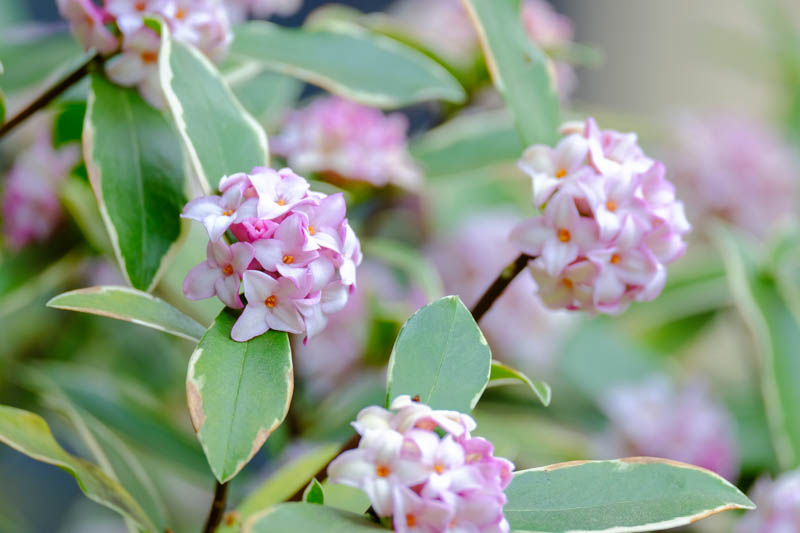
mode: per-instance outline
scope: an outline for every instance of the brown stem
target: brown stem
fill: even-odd
[[[60,81],[48,89],[35,100],[0,127],[0,139],[39,110],[47,106],[60,95],[87,75],[95,64],[101,64],[105,60],[97,53]]]
[[[206,522],[203,529],[203,533],[213,533],[222,521],[226,506],[227,492],[229,483],[222,484],[217,482],[213,499]]]
[[[489,288],[484,293],[471,310],[474,319],[477,323],[500,296],[507,287],[513,280],[525,267],[533,257],[529,256],[525,254],[521,254],[501,272]]]
[[[346,443],[345,442],[337,453],[335,457],[337,457],[341,454],[349,450],[354,449],[358,446],[361,437],[357,434],[354,434]],[[296,502],[301,501],[306,487],[311,480],[310,479],[305,483],[292,495],[285,501]],[[311,479],[316,478],[320,483],[327,479],[327,471],[330,461],[314,474]]]

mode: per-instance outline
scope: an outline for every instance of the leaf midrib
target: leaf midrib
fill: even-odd
[[[126,92],[122,101],[123,112],[128,120],[128,129],[131,140],[131,146],[133,150],[136,163],[134,167],[136,175],[136,191],[138,194],[138,202],[141,207],[142,216],[139,217],[141,235],[139,241],[139,258],[145,257],[145,237],[147,234],[147,227],[145,201],[143,186],[143,175],[141,167],[142,156],[142,152],[135,126],[136,122],[133,116],[130,104],[130,93]],[[126,258],[126,267],[131,275],[128,265],[128,258]],[[137,274],[141,276],[141,271]],[[137,281],[141,282],[141,278]]]
[[[430,389],[425,403],[430,403],[431,398],[438,384],[444,363],[447,356],[447,352],[455,323],[455,316],[458,310],[458,305],[453,305],[453,311],[450,325],[445,342],[443,346],[442,354],[440,358],[439,365],[434,377],[434,381]]]
[[[227,465],[229,458],[230,445],[232,440],[233,429],[236,425],[236,422],[239,412],[238,408],[239,404],[238,400],[240,395],[241,387],[246,361],[249,354],[249,348],[250,342],[244,342],[244,352],[241,361],[241,365],[238,378],[236,382],[236,388],[233,403],[233,413],[230,419],[230,423],[226,435],[225,448],[223,456],[223,472]]]

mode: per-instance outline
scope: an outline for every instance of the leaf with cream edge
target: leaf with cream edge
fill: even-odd
[[[513,531],[544,533],[571,533],[592,532],[615,533],[654,531],[683,526],[726,510],[754,509],[755,505],[733,485],[713,472],[692,465],[656,458],[635,457],[608,461],[576,461],[516,472],[512,481],[505,491],[508,499],[503,511]]]
[[[147,293],[126,287],[116,286],[97,286],[67,292],[54,297],[46,304],[49,307],[93,314],[130,322],[162,331],[180,337],[198,342],[205,333],[203,326],[168,303]]]
[[[243,533],[286,533],[309,532],[342,533],[375,533],[387,531],[383,527],[364,516],[332,507],[310,503],[284,503],[264,511],[246,521],[242,529]]]
[[[138,524],[146,531],[158,531],[141,507],[124,488],[95,465],[68,453],[56,442],[45,420],[31,412],[6,406],[0,406],[0,441],[35,460],[56,466],[70,473],[76,480],[83,493],[94,502],[109,508]]]
[[[119,264],[126,279],[135,289],[151,291],[177,248],[182,231],[181,212],[185,203],[185,175],[182,152],[178,136],[162,114],[146,103],[135,89],[125,89],[112,84],[99,74],[91,77],[91,87],[83,134],[83,150],[90,181]]]
[[[187,378],[187,395],[191,419],[212,471],[220,483],[228,482],[245,466],[284,419],[288,411],[293,391],[293,367],[287,333],[272,330],[247,342],[235,342],[230,335],[237,316],[231,309],[225,309],[218,316],[198,345],[190,360]]]
[[[491,362],[491,352],[487,342],[470,312],[457,296],[447,296],[418,310],[404,325],[398,335],[390,357],[387,378],[387,406],[396,397],[402,395],[419,396],[421,402],[437,409],[447,409],[468,413],[475,407],[489,381]]]
[[[791,469],[800,465],[800,355],[800,324],[779,289],[774,273],[761,270],[754,260],[758,256],[750,245],[730,230],[717,225],[714,235],[725,259],[729,282],[738,308],[753,334],[758,349],[762,392],[773,443],[779,462],[784,469]]]
[[[263,21],[255,21],[238,26],[231,53],[237,57],[260,62],[269,68],[319,86],[335,94],[362,104],[382,108],[396,108],[420,102],[439,99],[459,103],[464,101],[465,93],[460,84],[439,64],[412,48],[390,38],[371,34],[352,24],[339,24],[333,32],[330,27],[319,31],[285,28]]]
[[[267,137],[263,129],[241,104],[216,67],[201,53],[195,48],[170,38],[169,27],[162,24],[162,41],[159,65],[162,87],[171,113],[187,151],[194,170],[205,192],[209,194],[215,191],[222,177],[239,172],[250,172],[253,167],[269,165],[269,155]]]
[[[554,69],[549,59],[528,37],[521,23],[520,0],[462,0],[478,33],[488,68],[495,86],[503,97],[514,118],[515,124],[526,145],[541,144],[554,144],[558,138],[559,116],[559,102],[554,79]]]
[[[492,361],[491,368],[489,387],[499,386],[513,384],[525,384],[535,393],[544,406],[550,405],[552,393],[551,388],[546,382],[532,380],[522,372],[502,363],[498,361]]]

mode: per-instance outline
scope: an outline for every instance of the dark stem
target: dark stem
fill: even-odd
[[[213,499],[206,522],[203,529],[203,533],[213,533],[222,521],[226,506],[228,483],[221,484],[217,482]]]
[[[349,450],[357,448],[361,437],[357,434],[354,434],[347,442],[343,444],[339,451],[337,452],[336,457]],[[296,502],[301,501],[306,487],[311,480],[310,479],[305,483],[292,495],[285,501]],[[315,478],[321,483],[327,478],[327,471],[330,461],[313,475],[312,479]]]
[[[471,312],[476,322],[478,322],[500,296],[507,287],[513,280],[525,267],[533,257],[529,256],[525,254],[521,254],[501,272],[489,288],[484,293],[472,309]]]
[[[65,91],[85,77],[91,70],[95,64],[100,65],[104,60],[102,56],[96,54],[56,84],[51,87],[30,104],[0,127],[0,139],[39,110],[45,107],[49,104]]]

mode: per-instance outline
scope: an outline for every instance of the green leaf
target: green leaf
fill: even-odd
[[[34,38],[22,40],[16,40],[0,37],[0,56],[3,60],[5,72],[0,79],[0,87],[9,93],[31,88],[49,78],[57,77],[56,72],[78,65],[80,61],[88,59],[88,54],[83,54],[75,38],[67,33],[49,34],[42,38]]]
[[[375,107],[394,108],[430,100],[440,99],[453,102],[463,102],[465,98],[464,90],[452,76],[436,62],[407,46],[388,38],[371,34],[353,25],[339,24],[335,32],[330,29],[316,31],[286,28],[261,21],[239,25],[231,52],[236,56],[260,62],[267,67],[317,85],[337,95]]]
[[[290,405],[293,388],[293,372],[290,348],[287,333],[272,330],[243,344],[232,340],[230,334],[237,316],[228,308],[220,314],[199,343],[190,360],[187,381],[188,404],[192,421],[212,471],[221,483],[229,481],[245,466],[284,419]]]
[[[46,422],[39,416],[30,412],[6,406],[0,406],[0,441],[35,460],[60,467],[74,476],[80,488],[89,499],[113,510],[136,523],[148,531],[158,531],[139,505],[121,485],[109,477],[97,466],[67,453],[55,440]]]
[[[272,128],[278,126],[286,110],[292,107],[299,97],[304,85],[296,79],[282,74],[263,70],[256,75],[240,82],[234,78],[227,78],[237,98],[248,112],[261,124],[266,128]],[[264,67],[258,66],[259,71]]]
[[[205,328],[194,320],[166,302],[148,293],[125,287],[113,286],[98,286],[71,291],[57,296],[50,300],[47,305],[56,308],[94,314],[131,322],[198,342],[205,332]]]
[[[121,269],[128,282],[135,288],[149,291],[154,287],[172,255],[178,248],[177,243],[181,234],[180,214],[185,203],[184,189],[185,183],[181,147],[174,131],[161,113],[147,104],[134,89],[124,89],[112,84],[99,75],[93,75],[84,131],[84,155],[90,180]]]
[[[520,0],[462,0],[478,32],[488,68],[496,87],[503,97],[513,116],[515,124],[525,144],[554,144],[557,139],[557,132],[559,125],[559,103],[554,81],[549,72],[547,56],[530,40],[521,23],[520,16]]]
[[[54,147],[59,147],[71,142],[80,142],[82,139],[82,131],[85,120],[86,108],[86,102],[82,101],[75,102],[71,101],[62,104],[53,120],[53,143]]]
[[[396,268],[406,274],[411,282],[419,284],[425,294],[427,301],[431,302],[440,298],[445,294],[442,280],[435,266],[426,256],[413,247],[398,241],[386,239],[371,239],[361,242],[367,257],[378,259],[388,265]]]
[[[254,516],[244,524],[243,533],[286,533],[309,532],[342,533],[370,533],[385,532],[386,530],[364,516],[326,506],[308,503],[285,503],[276,506],[259,514]]]
[[[800,464],[800,364],[800,324],[779,290],[775,279],[771,273],[761,271],[754,258],[758,257],[753,248],[729,230],[719,227],[715,230],[715,236],[725,258],[729,279],[735,302],[753,334],[758,348],[762,391],[773,442],[779,462],[784,469],[796,468]]]
[[[735,487],[718,475],[695,466],[662,459],[636,457],[609,461],[576,461],[517,472],[506,491],[508,501],[503,511],[513,531],[547,533],[604,531],[617,533],[661,530],[685,525],[726,510],[741,509],[754,509],[755,505]]]
[[[5,96],[2,90],[0,90],[0,124],[3,124],[5,121],[6,111],[6,107]]]
[[[213,192],[223,176],[241,172],[250,172],[253,167],[269,165],[269,155],[266,135],[263,129],[239,102],[214,65],[195,48],[170,38],[168,26],[162,25],[162,44],[159,65],[161,81],[171,113],[187,151],[194,170],[207,194]]]
[[[524,149],[519,133],[515,130],[507,112],[490,111],[473,113],[453,119],[419,137],[410,147],[412,156],[423,164],[427,178],[451,175],[488,166],[493,164],[518,160]]]
[[[303,494],[303,501],[307,503],[317,504],[324,505],[324,492],[322,486],[316,478],[313,478],[312,480],[306,488]]]
[[[110,256],[114,253],[108,234],[105,230],[104,223],[93,192],[88,182],[75,176],[71,176],[62,182],[58,191],[62,203],[77,225],[90,245],[97,251]]]
[[[420,401],[437,409],[448,409],[467,413],[474,408],[488,383],[491,363],[491,352],[486,340],[469,311],[457,296],[448,296],[418,310],[403,326],[394,345],[389,362],[387,380],[387,405],[396,397],[405,394],[420,397]]]
[[[551,399],[551,387],[545,382],[532,380],[522,372],[504,364],[498,361],[492,361],[491,368],[489,387],[519,383],[527,385],[537,396],[544,406],[549,406]]]

